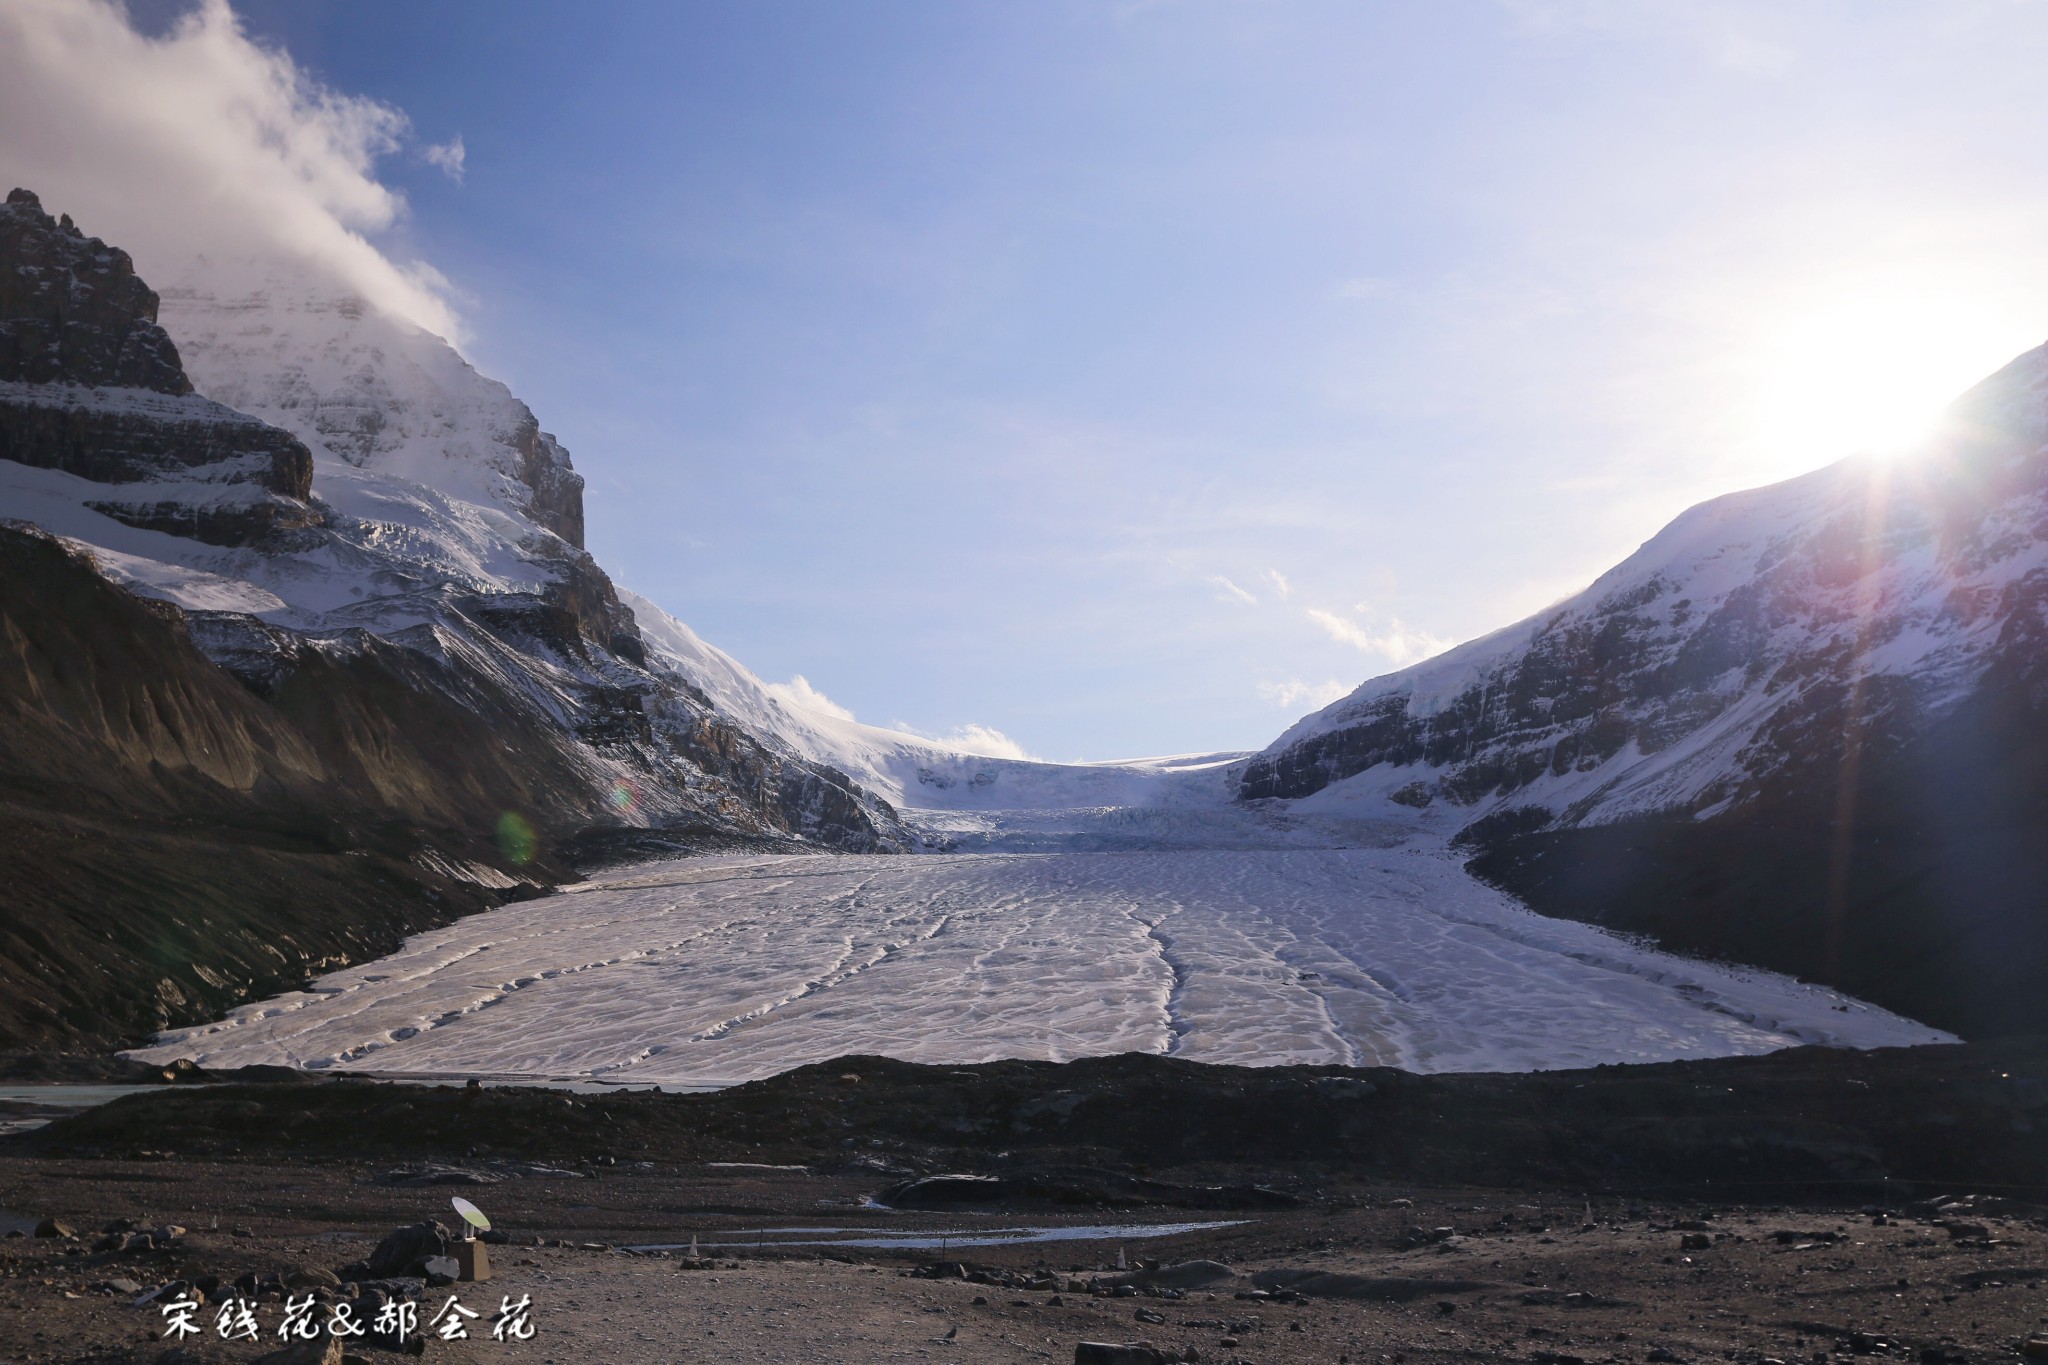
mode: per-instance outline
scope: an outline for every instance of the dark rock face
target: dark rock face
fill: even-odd
[[[157,323],[159,298],[136,276],[128,253],[82,234],[67,217],[52,220],[33,193],[16,188],[0,212],[0,304],[0,381],[134,388],[173,396],[192,393],[173,342]]]
[[[569,454],[550,434],[540,431],[537,419],[529,412],[513,437],[513,444],[520,456],[519,478],[534,494],[526,512],[530,518],[579,550],[584,547],[584,518],[583,503],[584,479],[572,469]]]
[[[121,522],[226,545],[247,545],[318,521],[308,502],[312,473],[311,452],[290,434],[193,394],[173,343],[156,322],[158,299],[135,274],[127,254],[44,214],[34,194],[16,189],[0,209],[0,458],[66,472],[96,483],[132,486],[91,505]]]
[[[156,404],[145,398],[127,399],[68,385],[53,385],[34,390],[0,389],[0,456],[23,464],[62,469],[96,483],[124,484],[198,474],[208,482],[245,484],[303,502],[311,492],[311,454],[289,434],[202,399]]]
[[[1654,816],[1571,828],[1510,831],[1478,841],[1472,869],[1540,911],[1650,936],[1676,950],[1751,963],[1831,985],[1967,1037],[2048,1032],[2048,790],[2048,673],[2037,654],[2034,665],[1991,676],[1964,705],[1909,735],[1845,750],[1840,715],[1814,717],[1822,742],[1810,773],[1772,783],[1749,805],[1703,821]]]

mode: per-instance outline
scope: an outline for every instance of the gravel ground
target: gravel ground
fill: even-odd
[[[1317,1189],[1304,1209],[1254,1215],[1238,1226],[1145,1241],[1074,1241],[973,1250],[968,1265],[994,1284],[914,1276],[936,1253],[845,1249],[719,1251],[710,1266],[619,1250],[648,1241],[758,1239],[764,1227],[961,1228],[1083,1222],[1075,1215],[894,1214],[860,1207],[873,1180],[699,1167],[621,1170],[579,1180],[510,1180],[483,1188],[392,1187],[375,1165],[264,1162],[98,1161],[0,1157],[0,1210],[23,1222],[56,1215],[81,1239],[13,1237],[0,1244],[0,1362],[155,1361],[165,1347],[158,1311],[94,1287],[120,1277],[153,1286],[168,1279],[346,1266],[392,1226],[436,1215],[456,1191],[486,1206],[515,1240],[492,1248],[494,1280],[427,1292],[429,1311],[452,1293],[481,1313],[468,1342],[429,1341],[428,1358],[455,1361],[527,1360],[565,1365],[653,1362],[1071,1361],[1080,1341],[1148,1341],[1213,1362],[1634,1361],[2013,1360],[2028,1334],[2048,1326],[2048,1232],[2031,1208],[1984,1198],[1950,1209],[1899,1210],[1880,1223],[1863,1210],[1647,1203],[1520,1191],[1341,1186]],[[1223,1260],[1236,1278],[1177,1298],[1097,1296],[1085,1283],[1112,1273],[1119,1246],[1131,1260]],[[1262,1271],[1440,1282],[1407,1287],[1405,1298],[1245,1299]],[[119,1218],[187,1227],[176,1248],[116,1254],[86,1251],[101,1228]],[[501,1299],[531,1296],[534,1338],[506,1344],[487,1335]],[[188,1344],[188,1360],[249,1361],[278,1342],[221,1344],[209,1334]],[[1094,1222],[1213,1217],[1217,1215],[1090,1211]],[[274,1332],[282,1304],[259,1305],[266,1332]]]

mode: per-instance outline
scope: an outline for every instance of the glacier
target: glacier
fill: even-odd
[[[1418,843],[1385,849],[1300,847],[1019,854],[727,856],[646,863],[413,937],[399,954],[322,976],[305,990],[241,1008],[219,1022],[168,1033],[134,1056],[156,1063],[186,1057],[209,1069],[264,1064],[391,1075],[569,1079],[678,1087],[727,1086],[839,1056],[868,1053],[935,1064],[1149,1052],[1214,1063],[1394,1065],[1421,1072],[1521,1070],[1759,1053],[1799,1044],[1874,1047],[1955,1041],[1951,1036],[1826,989],[1773,974],[1677,958],[1576,923],[1539,917],[1474,879],[1439,848]]]
[[[0,507],[84,547],[104,578],[179,608],[214,662],[258,675],[278,630],[339,651],[357,634],[403,643],[552,717],[588,787],[633,792],[617,820],[650,827],[723,813],[765,783],[782,783],[794,842],[814,841],[825,812],[864,840],[813,853],[702,857],[638,864],[411,936],[397,953],[319,976],[306,987],[161,1036],[137,1058],[426,1076],[482,1075],[694,1087],[735,1084],[834,1056],[869,1052],[938,1064],[1144,1052],[1233,1064],[1395,1065],[1418,1071],[1517,1070],[1762,1052],[1799,1044],[1870,1047],[1953,1041],[1952,1035],[1790,976],[1676,957],[1588,925],[1541,917],[1467,873],[1454,839],[1494,796],[1443,782],[1442,799],[1401,800],[1418,766],[1318,755],[1256,790],[1259,767],[1365,719],[1448,711],[1548,628],[1542,617],[1375,684],[1296,727],[1267,750],[1071,765],[991,755],[805,708],[651,601],[614,586],[584,548],[580,475],[526,406],[441,339],[288,269],[220,288],[202,264],[163,291],[160,316],[203,400],[273,423],[311,453],[311,521],[259,545],[211,543],[106,516],[76,473],[0,461]],[[1586,598],[1636,600],[1637,578],[1704,608],[1765,575],[1783,537],[1837,512],[1853,479],[1832,474],[1694,512]],[[1685,715],[1692,731],[1661,747],[1658,771],[1711,767],[1750,733],[1766,694],[1716,674],[1726,703]],[[1616,778],[1648,754],[1636,738],[1619,753],[1557,774],[1553,785],[1627,806]],[[501,890],[517,883],[502,871],[427,848],[417,860]],[[119,391],[89,390],[81,403],[135,403]],[[539,628],[550,610],[574,616],[568,628]]]

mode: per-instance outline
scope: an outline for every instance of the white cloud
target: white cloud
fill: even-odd
[[[1269,568],[1264,571],[1266,575],[1274,584],[1280,595],[1284,598],[1290,597],[1292,590],[1289,580],[1278,570],[1274,568]]]
[[[425,145],[420,154],[425,161],[441,170],[450,179],[459,184],[463,181],[465,172],[466,154],[463,138],[459,134],[446,143]]]
[[[1030,757],[1022,745],[994,728],[977,724],[964,725],[941,737],[941,741],[968,753],[980,756],[1024,760]]]
[[[765,690],[786,706],[851,722],[855,717],[851,710],[835,702],[816,688],[801,674],[797,674],[787,683],[765,683]]]
[[[36,191],[50,213],[69,213],[82,230],[129,250],[143,279],[154,282],[181,275],[203,254],[231,287],[234,261],[253,258],[320,272],[343,288],[453,340],[463,331],[440,276],[426,267],[394,261],[369,240],[405,215],[404,199],[375,176],[376,161],[407,144],[411,126],[402,112],[383,103],[326,89],[301,71],[287,54],[252,43],[225,0],[202,0],[159,39],[142,35],[114,0],[6,0],[0,10],[0,184]]]
[[[1235,601],[1247,604],[1256,604],[1257,598],[1224,575],[1211,575],[1208,581],[1222,590],[1217,597],[1219,601]]]
[[[1332,638],[1367,653],[1379,654],[1397,668],[1427,658],[1450,647],[1453,642],[1407,625],[1397,618],[1389,618],[1385,629],[1378,631],[1327,610],[1309,607],[1306,614]]]
[[[1310,683],[1300,679],[1290,679],[1282,682],[1262,682],[1257,685],[1257,691],[1262,700],[1279,707],[1294,708],[1306,704],[1314,709],[1320,709],[1346,696],[1354,688],[1334,679],[1319,683]]]
[[[970,755],[1018,760],[1030,760],[1032,756],[1019,743],[993,727],[972,723],[961,725],[949,732],[937,733],[926,731],[903,721],[891,721],[888,728]]]

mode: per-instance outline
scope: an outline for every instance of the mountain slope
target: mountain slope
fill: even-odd
[[[523,405],[436,338],[289,271],[269,291],[205,293],[189,282],[166,308],[119,251],[44,213],[33,195],[16,190],[0,215],[0,465],[0,599],[0,828],[14,891],[0,915],[0,1044],[127,1041],[297,982],[308,969],[390,951],[404,934],[559,878],[562,850],[619,831],[662,829],[664,838],[889,850],[910,842],[889,804],[778,740],[738,726],[669,663],[650,662],[632,615],[582,544],[581,478]],[[232,393],[234,408],[195,392],[194,377]]]
[[[1201,754],[1118,762],[1071,764],[970,752],[944,741],[861,723],[846,716],[810,709],[777,693],[743,665],[646,599],[624,592],[650,654],[690,679],[720,714],[755,735],[768,736],[809,761],[830,766],[886,799],[927,834],[924,847],[958,847],[963,837],[979,839],[994,831],[987,819],[1002,813],[1107,811],[1113,809],[1222,809],[1231,795],[1222,770],[1241,754]]]
[[[1974,1033],[2048,1028],[2048,855],[2048,742],[2048,347],[2021,357],[1957,402],[1939,436],[1910,461],[1854,461],[1693,508],[1583,593],[1519,624],[1365,687],[1296,725],[1243,769],[1238,796],[1297,808],[1395,812],[1475,849],[1475,867],[1544,911],[1655,934],[1671,945],[1813,976],[1940,1025]]]

